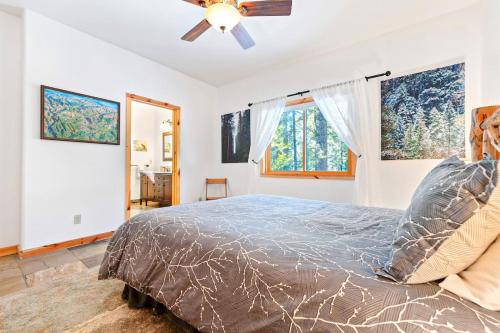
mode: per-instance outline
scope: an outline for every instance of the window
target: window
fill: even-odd
[[[347,177],[352,178],[354,174],[354,156],[345,144],[337,136],[311,98],[289,102],[287,109],[283,114],[272,141],[267,151],[266,156],[262,164],[262,175],[269,176],[312,177],[316,178],[329,177]]]

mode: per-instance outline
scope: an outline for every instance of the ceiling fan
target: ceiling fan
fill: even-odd
[[[195,40],[212,26],[221,32],[230,31],[237,40],[244,50],[253,47],[255,43],[240,21],[242,17],[269,16],[287,16],[291,15],[292,5],[292,0],[270,0],[246,2],[242,2],[238,3],[238,0],[182,0],[201,7],[206,8],[205,18],[180,39],[191,42]]]

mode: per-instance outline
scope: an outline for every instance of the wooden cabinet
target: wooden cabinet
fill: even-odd
[[[159,173],[147,174],[141,173],[141,188],[140,202],[141,205],[144,200],[147,207],[148,201],[158,202],[163,205],[172,205],[172,175],[168,173]]]

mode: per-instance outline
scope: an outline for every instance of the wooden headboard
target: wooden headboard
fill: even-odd
[[[483,157],[487,155],[494,159],[500,159],[500,106],[488,106],[490,107],[485,107],[474,109],[472,113],[472,127],[470,136],[470,140],[472,148],[472,159],[475,161],[483,159]]]

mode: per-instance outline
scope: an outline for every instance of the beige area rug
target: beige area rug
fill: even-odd
[[[104,281],[97,281],[97,270],[89,271],[63,278],[9,295],[0,298],[0,332],[52,332],[92,333],[103,332],[164,332],[168,333],[187,332],[193,332],[189,329],[186,329],[182,322],[170,314],[155,317],[150,309],[129,309],[127,304],[120,298],[124,283],[116,280]]]

